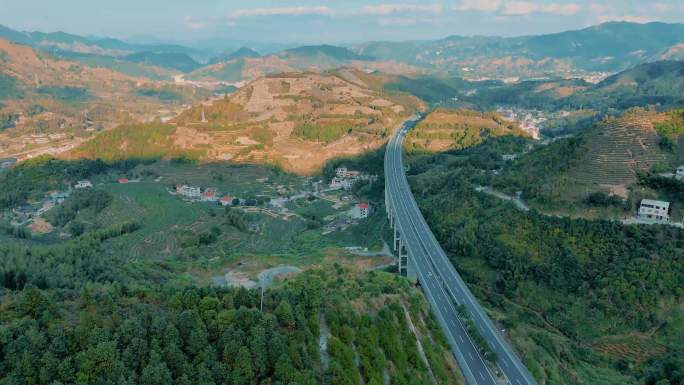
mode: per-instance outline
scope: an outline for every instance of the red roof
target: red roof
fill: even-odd
[[[203,195],[207,197],[213,197],[215,194],[215,192],[211,190],[206,190],[208,191],[205,191]]]
[[[228,196],[223,196],[221,199],[222,202],[227,202],[232,201],[232,197]]]
[[[367,209],[369,208],[369,204],[367,203],[361,203],[357,205],[359,207],[357,208],[363,209]]]
[[[129,182],[130,181],[126,178],[119,178],[118,181],[118,183],[125,184]]]

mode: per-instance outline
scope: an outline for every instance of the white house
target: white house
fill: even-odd
[[[638,215],[641,219],[648,219],[665,222],[669,221],[669,208],[670,204],[669,202],[654,200],[647,199],[643,199],[640,204]]]
[[[516,159],[517,155],[513,154],[506,154],[502,155],[502,160],[505,161],[512,161]]]
[[[81,180],[76,183],[74,187],[77,189],[79,189],[92,188],[93,186],[91,182],[87,180]]]
[[[336,176],[340,178],[342,178],[346,177],[348,169],[345,167],[338,167],[336,170]]]
[[[351,212],[351,216],[352,218],[361,219],[367,218],[369,216],[370,206],[368,203],[360,203],[356,205],[355,206]]]
[[[201,191],[199,187],[196,187],[184,185],[178,185],[176,188],[177,193],[189,198],[198,199],[201,197]]]
[[[341,188],[345,190],[351,190],[351,189],[353,185],[356,180],[352,179],[342,178],[338,177],[334,177],[331,182],[330,185],[331,188]]]
[[[684,180],[684,164],[683,166],[679,166],[676,171],[675,177],[679,180]]]

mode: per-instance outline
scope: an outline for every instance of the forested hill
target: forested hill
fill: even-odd
[[[520,151],[527,145],[522,139],[505,137],[490,140],[481,146],[457,152],[409,158],[411,186],[431,228],[468,285],[500,324],[540,383],[626,385],[681,384],[684,360],[684,231],[675,227],[624,225],[613,221],[573,219],[544,215],[537,211],[524,211],[512,204],[475,190],[476,185],[488,185],[494,177],[490,170],[506,167],[500,155]]]
[[[684,88],[684,61],[658,61],[637,66],[609,77],[600,83],[581,92],[575,93],[566,99],[557,102],[567,108],[592,108],[602,110],[609,108],[625,109],[637,106],[656,105],[667,107],[679,107],[684,106],[684,96],[682,92]]]
[[[376,224],[381,229],[384,219],[379,212],[352,230],[322,239],[321,210],[307,204],[306,216],[282,219],[246,210],[257,207],[264,212],[263,196],[251,191],[265,191],[267,182],[285,187],[303,181],[276,169],[236,165],[197,165],[182,159],[162,163],[130,159],[108,164],[101,161],[64,161],[42,156],[0,171],[0,384],[52,385],[65,384],[217,384],[382,385],[463,384],[453,356],[419,289],[395,274],[365,269],[383,263],[382,257],[354,257],[340,250],[347,236],[356,243],[368,234],[356,235]],[[190,203],[171,193],[175,184],[224,183],[245,198],[245,206],[223,208],[215,202]],[[304,271],[296,275],[278,276],[263,290],[232,287],[213,278],[225,278],[228,271],[254,278],[265,268],[282,264],[295,264]],[[58,203],[28,224],[11,213],[47,207]],[[359,185],[355,194],[380,195],[382,186]],[[92,181],[91,188],[69,189],[81,180]],[[230,283],[253,287],[255,282],[247,278]],[[371,241],[379,242],[382,230],[378,228]],[[271,243],[282,243],[275,250],[267,247]]]
[[[444,385],[462,383],[441,331],[420,294],[403,280],[387,273],[357,274],[332,265],[328,269],[305,272],[279,288],[266,290],[261,312],[259,290],[136,285],[132,286],[118,283],[84,283],[80,290],[43,290],[30,286],[14,291],[0,290],[0,384],[234,384],[239,385],[268,384],[383,384],[386,377],[394,384],[418,385],[433,382]],[[426,355],[419,352],[419,342]]]

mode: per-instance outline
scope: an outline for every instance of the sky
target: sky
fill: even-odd
[[[684,22],[684,0],[454,0],[450,1],[416,0],[392,0],[386,1],[352,0],[297,1],[291,0],[268,1],[262,0],[37,0],[0,0],[0,24],[19,30],[51,32],[60,31],[89,36],[104,36],[136,41],[173,42],[189,44],[212,40],[226,40],[289,43],[349,43],[373,40],[388,40],[397,41],[434,39],[454,35],[489,35],[512,36],[558,32],[571,29],[577,29],[604,22],[621,20],[639,22],[659,21],[670,22]]]

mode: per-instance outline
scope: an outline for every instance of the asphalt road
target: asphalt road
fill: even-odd
[[[409,264],[413,269],[439,322],[443,329],[468,384],[497,384],[496,376],[492,372],[479,352],[478,348],[469,336],[456,308],[457,304],[464,306],[481,334],[497,354],[499,367],[505,379],[512,385],[536,385],[537,383],[512,349],[503,339],[451,263],[437,241],[423,217],[410,190],[402,162],[402,145],[405,134],[416,124],[416,120],[408,120],[393,136],[388,143],[385,156],[386,191],[389,205],[393,208],[395,222],[409,256]]]

